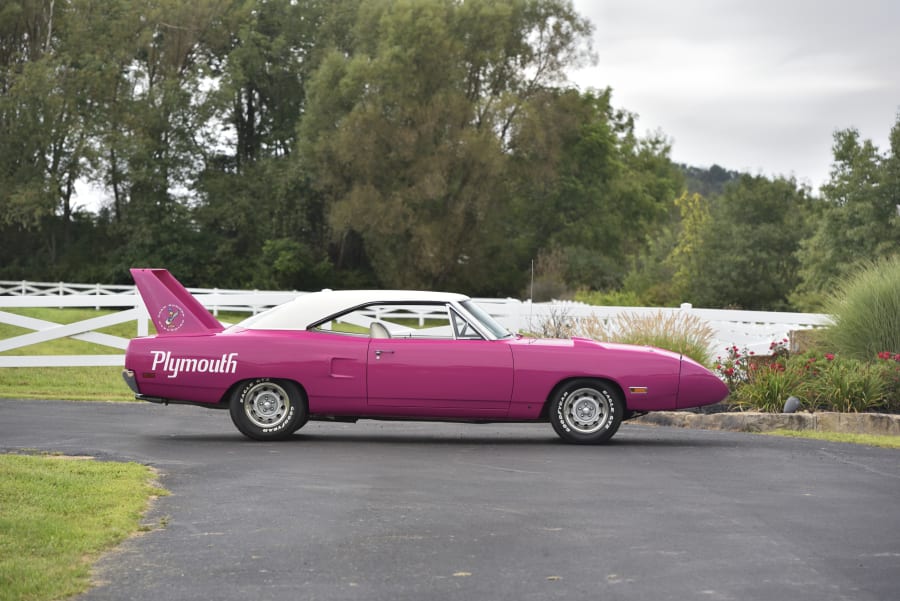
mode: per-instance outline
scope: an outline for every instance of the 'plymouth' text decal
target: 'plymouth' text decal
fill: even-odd
[[[237,360],[238,353],[231,353],[223,354],[221,359],[202,359],[182,357],[172,357],[171,351],[164,351],[150,350],[153,357],[152,371],[155,371],[159,366],[168,378],[175,378],[180,373],[235,373],[237,368]]]

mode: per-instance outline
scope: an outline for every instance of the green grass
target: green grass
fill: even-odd
[[[122,367],[54,367],[50,368],[0,368],[0,398],[49,399],[92,401],[134,401],[134,397],[121,378]],[[63,338],[0,353],[4,355],[43,355],[124,354],[122,350],[72,339]],[[11,308],[3,311],[61,324],[67,324],[111,314],[116,311],[85,308]],[[100,332],[129,339],[137,335],[136,323],[132,321],[97,330]],[[32,331],[0,323],[0,340],[31,332]],[[248,314],[234,313],[220,313],[219,319],[228,323],[235,323],[246,318]],[[150,334],[155,333],[155,328],[150,323]]]
[[[122,367],[106,367],[56,367],[34,368],[0,368],[0,398],[77,400],[84,401],[134,401],[134,395],[124,382],[121,375]]]
[[[856,444],[887,448],[900,449],[900,436],[859,434],[830,432],[781,430],[774,430],[763,434],[770,435],[809,439]]]
[[[0,594],[0,601],[39,601],[64,598],[89,589],[91,564],[102,554],[135,533],[149,528],[139,522],[151,499],[168,493],[154,484],[154,474],[150,468],[133,463],[99,462],[62,457],[11,455],[0,455]]]
[[[0,355],[45,355],[122,354],[122,350],[68,338],[63,338],[2,352]],[[54,308],[8,308],[3,310],[7,312],[61,324],[67,324],[111,314],[117,312],[112,310],[98,310],[87,308],[58,309]],[[136,322],[131,321],[101,329],[96,331],[129,339],[137,335]],[[0,323],[0,340],[34,332],[31,330]],[[151,332],[155,331],[151,323]]]

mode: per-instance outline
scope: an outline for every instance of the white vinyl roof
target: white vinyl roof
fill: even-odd
[[[320,292],[304,294],[293,300],[242,321],[236,327],[257,330],[305,330],[310,326],[331,316],[338,315],[358,307],[375,303],[393,303],[402,304],[425,303],[457,303],[470,299],[464,295],[452,293],[398,290],[348,290],[338,291],[324,290]]]

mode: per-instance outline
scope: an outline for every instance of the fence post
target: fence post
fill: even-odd
[[[145,337],[149,335],[149,324],[150,316],[141,296],[135,291],[135,300],[134,307],[138,310],[137,323],[137,337]]]

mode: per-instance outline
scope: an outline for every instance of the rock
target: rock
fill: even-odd
[[[788,414],[792,414],[797,412],[801,406],[801,402],[800,399],[794,396],[790,396],[786,401],[783,408],[783,413]]]

